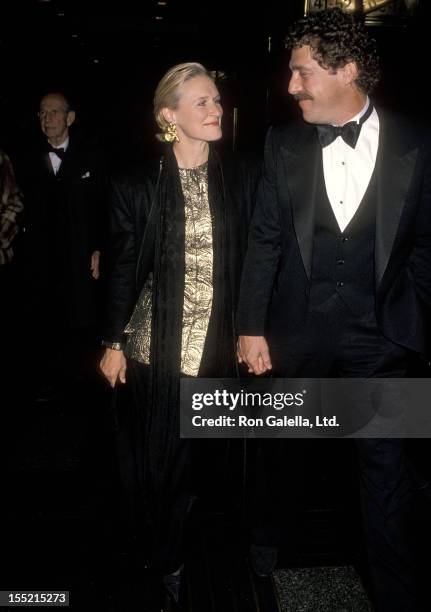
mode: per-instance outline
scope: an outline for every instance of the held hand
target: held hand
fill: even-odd
[[[91,256],[91,262],[90,269],[92,273],[92,277],[97,280],[100,276],[99,266],[100,260],[100,251],[94,251]]]
[[[126,360],[123,351],[106,348],[100,363],[100,368],[103,374],[108,381],[112,388],[114,388],[117,380],[121,383],[126,383]]]
[[[268,345],[264,337],[262,336],[239,336],[237,349],[238,361],[241,363],[245,363],[248,367],[248,371],[260,375],[273,368],[272,367]]]

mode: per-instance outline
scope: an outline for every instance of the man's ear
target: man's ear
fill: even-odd
[[[68,128],[69,127],[72,125],[75,120],[76,114],[75,116],[75,111],[68,111],[66,119],[67,123]]]
[[[164,118],[168,123],[175,122],[175,114],[173,110],[166,107],[162,109],[162,114]]]
[[[357,79],[358,75],[358,70],[357,65],[356,63],[352,61],[353,62],[348,62],[342,69],[344,74],[345,84],[348,85],[353,85]]]

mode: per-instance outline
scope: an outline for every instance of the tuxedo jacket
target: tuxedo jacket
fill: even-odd
[[[266,140],[264,170],[249,237],[249,244],[243,271],[237,318],[237,333],[247,335],[267,335],[288,341],[304,322],[307,312],[311,280],[315,213],[319,177],[322,171],[322,152],[315,125],[302,123],[270,129]],[[374,286],[377,321],[381,332],[391,341],[417,352],[425,351],[427,323],[431,301],[431,144],[429,133],[398,116],[377,109],[380,122],[378,151],[375,169],[377,188],[374,258]]]
[[[25,264],[29,286],[35,291],[45,292],[48,297],[55,289],[55,296],[61,295],[69,313],[70,322],[76,326],[87,325],[94,314],[94,282],[90,268],[91,254],[96,250],[103,250],[102,243],[106,224],[105,215],[106,182],[104,168],[99,151],[75,133],[71,133],[67,150],[58,171],[54,174],[47,149],[43,139],[27,152],[20,165],[20,178],[25,198]]]

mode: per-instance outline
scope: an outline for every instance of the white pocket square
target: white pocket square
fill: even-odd
[[[88,171],[80,177],[83,178],[81,179],[88,178],[90,177],[90,172]]]

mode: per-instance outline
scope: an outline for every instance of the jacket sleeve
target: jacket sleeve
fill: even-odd
[[[113,181],[109,190],[108,235],[107,245],[108,265],[108,273],[107,296],[103,338],[104,342],[120,343],[124,341],[124,330],[131,316],[137,298],[135,278],[136,268],[136,216],[133,210],[137,203],[131,185],[127,182]]]
[[[422,300],[430,309],[431,305],[431,138],[428,138],[422,152],[424,156],[419,206],[415,226],[415,237],[412,250],[409,259],[409,269],[413,277],[416,289]]]
[[[242,153],[232,164],[234,179],[232,183],[232,201],[228,203],[230,208],[229,239],[230,258],[232,273],[232,301],[235,311],[238,303],[240,279],[247,248],[248,232],[256,200],[257,192],[262,170],[262,160],[259,156],[247,154],[245,157]],[[228,172],[225,178],[229,178],[229,170]]]
[[[236,333],[244,335],[264,335],[268,307],[270,300],[281,253],[281,230],[276,180],[276,155],[274,143],[274,132],[270,130],[266,139],[263,174],[258,190],[257,201],[250,228],[247,251],[242,274],[240,293],[236,322]]]

